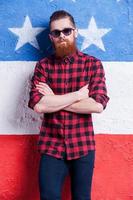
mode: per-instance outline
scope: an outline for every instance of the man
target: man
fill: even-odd
[[[95,155],[95,144],[91,113],[100,113],[104,110],[109,99],[106,89],[104,70],[100,60],[79,51],[76,46],[76,39],[78,32],[73,17],[68,12],[61,10],[52,13],[49,25],[50,31],[49,35],[55,51],[55,53],[43,59],[36,64],[34,74],[31,81],[32,85],[30,94],[29,107],[33,109],[38,113],[44,113],[44,117],[42,123],[38,143],[38,149],[41,155],[39,170],[39,178],[40,200],[61,200],[61,191],[64,179],[68,173],[70,173],[71,181],[72,200],[91,200],[91,189]]]

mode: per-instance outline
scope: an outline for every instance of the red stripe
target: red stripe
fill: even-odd
[[[133,140],[133,135],[101,135],[95,135],[96,141],[96,158],[94,174],[93,181],[92,200],[133,200]],[[0,138],[0,188],[0,199],[5,200],[9,199],[12,200],[39,200],[38,183],[38,176],[37,176],[39,160],[40,157],[37,151],[36,140],[37,142],[38,135],[19,136],[17,135],[1,135]],[[67,177],[63,190],[63,200],[70,200],[70,177]]]

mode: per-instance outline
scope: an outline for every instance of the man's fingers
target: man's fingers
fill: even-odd
[[[40,82],[36,85],[48,85],[46,83]]]
[[[40,89],[39,92],[44,95],[45,95],[45,92],[44,91]]]
[[[46,95],[54,94],[52,90],[50,90],[52,89],[43,85],[36,85],[36,88],[41,94]]]
[[[36,88],[40,88],[50,90],[52,89],[48,86],[40,84],[36,84]]]
[[[46,88],[50,90],[48,91],[52,91],[52,90],[46,83],[40,82],[38,83],[40,84],[36,84],[36,87],[41,87],[46,89]]]
[[[36,85],[40,85],[45,86],[50,88],[48,84],[41,82],[40,82]]]
[[[47,88],[45,88],[41,86],[37,86],[36,89],[44,91],[49,93],[50,92],[52,91]]]
[[[46,89],[44,88],[49,89],[47,87],[40,85],[36,85],[36,88],[43,88]]]

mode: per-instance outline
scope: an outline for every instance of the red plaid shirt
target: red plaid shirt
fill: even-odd
[[[67,93],[76,91],[88,83],[89,83],[89,96],[96,100],[98,102],[102,104],[105,109],[108,99],[107,92],[105,82],[105,76],[103,67],[100,61],[94,57],[83,53],[77,50],[75,54],[68,56],[61,60],[58,59],[53,55],[43,59],[36,64],[35,70],[31,82],[30,99],[28,105],[32,110],[36,103],[40,100],[43,95],[36,90],[35,85],[39,82],[44,82],[48,84],[56,95],[62,95]],[[45,113],[43,119],[38,142],[38,148],[39,152],[48,154],[53,156],[57,158],[63,158],[64,154],[68,160],[74,159],[78,158],[87,154],[89,150],[95,150],[95,142],[93,128],[92,119],[91,114],[82,114],[61,110],[56,112],[50,113]]]

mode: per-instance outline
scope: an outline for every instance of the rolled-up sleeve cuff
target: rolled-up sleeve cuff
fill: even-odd
[[[42,94],[39,94],[35,96],[34,99],[31,98],[28,103],[28,107],[32,109],[34,109],[34,107],[40,100],[43,96]]]
[[[104,95],[93,95],[89,96],[92,97],[97,103],[101,103],[103,105],[103,109],[105,109],[110,98],[108,96]]]

